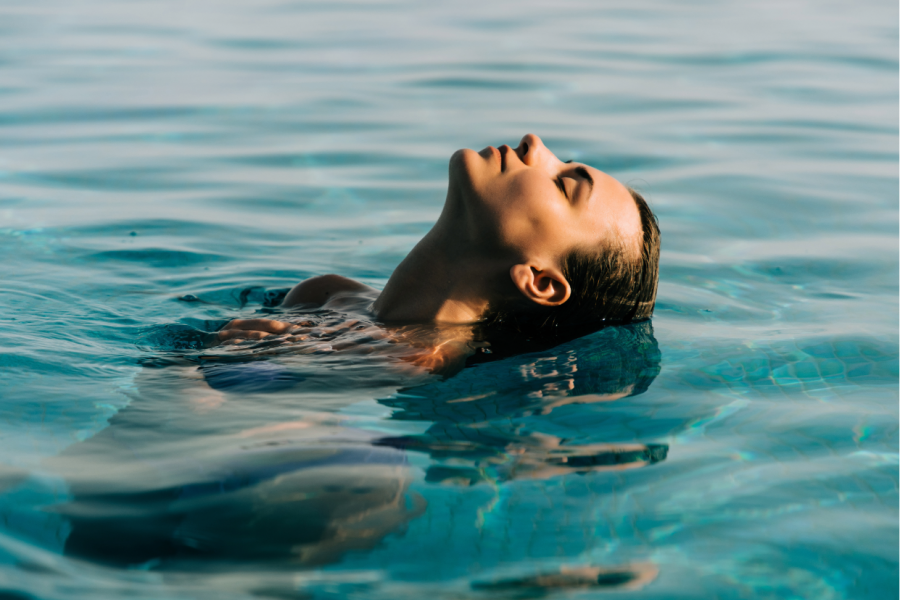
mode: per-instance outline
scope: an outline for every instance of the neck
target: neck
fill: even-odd
[[[445,206],[444,213],[432,229],[414,248],[395,270],[373,307],[378,318],[387,321],[465,323],[477,321],[485,312],[491,299],[496,295],[497,281],[503,282],[502,274],[508,276],[502,262],[485,258],[485,254],[459,232],[465,228],[451,226],[457,221],[451,210]]]

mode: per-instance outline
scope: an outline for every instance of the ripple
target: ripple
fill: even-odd
[[[85,256],[86,259],[99,262],[118,261],[143,264],[155,268],[174,268],[191,267],[203,264],[216,263],[233,259],[224,255],[163,248],[146,248],[133,250],[111,250],[93,253]]]

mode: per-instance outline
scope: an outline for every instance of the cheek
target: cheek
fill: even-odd
[[[550,181],[543,181],[547,178],[537,177],[530,173],[509,179],[503,187],[504,203],[521,213],[529,215],[535,218],[541,218],[553,208],[555,203],[553,193],[555,189]]]
[[[554,196],[559,192],[552,184],[546,185],[531,178],[521,178],[505,188],[503,201],[504,209],[502,228],[506,238],[533,249],[552,251],[569,245],[569,239],[577,231],[577,223],[573,222],[570,208],[565,200]]]

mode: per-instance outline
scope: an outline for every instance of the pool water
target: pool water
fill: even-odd
[[[897,598],[898,566],[898,6],[887,2],[452,2],[81,2],[41,1],[0,7],[0,597],[9,599],[200,598],[595,598],[614,591],[633,598]],[[652,322],[604,330],[553,348],[478,364],[446,379],[399,368],[393,355],[281,354],[254,361],[201,361],[203,336],[233,317],[266,316],[281,291],[308,276],[335,271],[379,288],[440,212],[451,152],[518,141],[525,132],[536,132],[558,156],[595,165],[645,193],[659,217],[663,240],[658,306]]]

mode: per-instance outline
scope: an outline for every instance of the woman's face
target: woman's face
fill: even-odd
[[[635,202],[627,188],[606,173],[579,163],[564,163],[548,150],[537,136],[528,133],[514,150],[505,144],[499,148],[489,147],[477,152],[467,149],[456,152],[450,162],[450,197],[462,204],[466,227],[474,240],[492,240],[504,250],[513,252],[524,258],[542,257],[559,261],[575,247],[598,248],[605,241],[618,236],[637,251],[641,230],[640,217]]]

